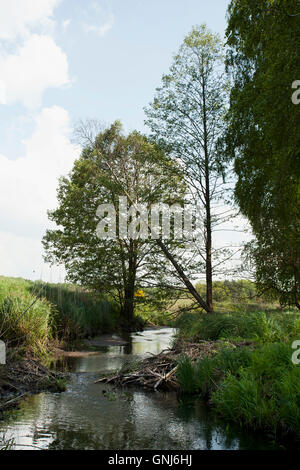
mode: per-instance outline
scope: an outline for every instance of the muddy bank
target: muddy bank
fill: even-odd
[[[43,391],[49,391],[53,392],[62,391],[65,389],[65,383],[66,375],[64,374],[50,371],[37,360],[32,358],[24,358],[19,360],[8,360],[8,364],[0,366],[0,418],[3,411],[17,406],[19,401],[28,395],[39,393]]]
[[[118,336],[114,334],[111,335],[107,334],[91,338],[85,339],[71,343],[61,347],[54,347],[52,351],[52,357],[56,359],[64,357],[76,358],[93,356],[98,354],[103,351],[104,348],[108,348],[112,346],[125,346],[129,342]]]

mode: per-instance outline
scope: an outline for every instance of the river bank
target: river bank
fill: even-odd
[[[101,350],[109,347],[120,346],[124,346],[129,342],[114,334],[107,334],[88,339],[83,339],[74,343],[62,345],[50,344],[43,361],[33,356],[24,355],[24,357],[16,358],[16,353],[13,349],[9,351],[7,365],[0,365],[0,413],[4,411],[18,406],[19,401],[26,396],[47,391],[52,392],[56,392],[65,391],[66,385],[67,375],[61,372],[53,371],[46,365],[63,358],[77,358],[93,356],[97,356]]]
[[[44,391],[56,392],[65,390],[65,374],[54,372],[45,367],[38,359],[27,357],[20,359],[9,359],[6,365],[0,365],[0,417],[7,410],[18,406],[19,402],[26,396],[43,392]]]

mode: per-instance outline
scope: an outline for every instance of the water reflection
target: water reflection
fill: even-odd
[[[125,346],[115,346],[107,352],[102,351],[99,355],[80,358],[68,358],[69,366],[74,372],[66,392],[59,394],[42,394],[30,397],[23,401],[21,409],[10,422],[0,425],[0,431],[6,432],[6,438],[14,437],[17,449],[41,448],[48,449],[152,449],[158,450],[169,449],[233,449],[272,448],[264,439],[254,438],[232,428],[228,431],[223,425],[217,422],[200,401],[194,400],[179,401],[174,393],[153,393],[139,390],[115,391],[109,386],[94,383],[100,372],[120,368],[125,361],[134,360],[150,353],[156,353],[169,346],[173,333],[171,329],[145,331],[142,335],[133,335],[130,345],[130,352],[125,352]]]

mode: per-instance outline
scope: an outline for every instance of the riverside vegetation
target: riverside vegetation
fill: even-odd
[[[117,310],[113,303],[106,299],[102,299],[78,287],[70,285],[55,285],[12,278],[0,277],[0,339],[5,342],[7,349],[7,364],[0,366],[0,411],[2,412],[18,404],[18,400],[31,393],[36,393],[43,390],[56,391],[63,391],[65,387],[65,378],[60,374],[49,371],[47,365],[57,346],[68,348],[72,347],[72,342],[88,336],[114,331],[116,327],[118,315]]]
[[[199,360],[192,360],[183,356],[179,361],[177,376],[182,391],[191,394],[199,394],[213,406],[218,414],[227,420],[234,421],[249,429],[266,431],[274,438],[295,441],[299,446],[300,426],[300,368],[292,362],[292,342],[300,336],[300,314],[295,311],[276,312],[268,313],[260,312],[223,314],[206,316],[200,319],[189,315],[179,319],[180,337],[196,342],[217,341],[214,354]]]
[[[299,446],[300,426],[300,368],[292,362],[292,342],[300,337],[300,314],[297,309],[280,307],[276,302],[255,296],[255,285],[248,281],[217,281],[214,286],[217,292],[216,313],[211,314],[196,312],[181,313],[171,324],[178,329],[173,347],[156,356],[148,358],[140,363],[126,367],[113,376],[102,377],[96,382],[105,382],[120,386],[140,386],[151,389],[174,390],[183,395],[200,396],[217,415],[228,421],[234,422],[253,431],[266,431],[270,438],[283,444]],[[198,283],[197,287],[200,291],[206,287]]]

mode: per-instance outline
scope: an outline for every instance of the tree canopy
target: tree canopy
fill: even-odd
[[[176,161],[180,161],[189,192],[190,198],[198,204],[202,212],[202,238],[198,245],[198,255],[202,262],[202,269],[205,273],[207,290],[206,295],[206,303],[213,311],[212,279],[216,269],[220,267],[219,251],[213,244],[213,231],[216,226],[224,221],[224,213],[220,216],[220,208],[214,211],[222,193],[223,198],[226,190],[224,179],[226,171],[226,161],[223,154],[219,150],[219,139],[224,129],[224,119],[227,101],[228,84],[224,72],[224,50],[222,42],[219,36],[209,31],[205,24],[195,28],[187,35],[174,59],[169,73],[163,76],[161,86],[157,88],[154,100],[145,111],[147,116],[146,124],[151,128],[152,136]],[[225,218],[229,216],[229,210]]]
[[[248,247],[256,265],[256,274],[258,283],[261,289],[277,292],[283,303],[298,304],[300,292],[299,206],[300,174],[300,135],[298,131],[300,122],[300,108],[292,103],[292,85],[299,76],[298,58],[300,25],[299,4],[298,0],[251,0],[232,0],[228,10],[227,41],[229,48],[227,56],[227,67],[233,81],[226,133],[227,151],[235,163],[235,169],[238,179],[235,190],[236,199],[242,212],[250,221],[256,240],[253,244]]]

